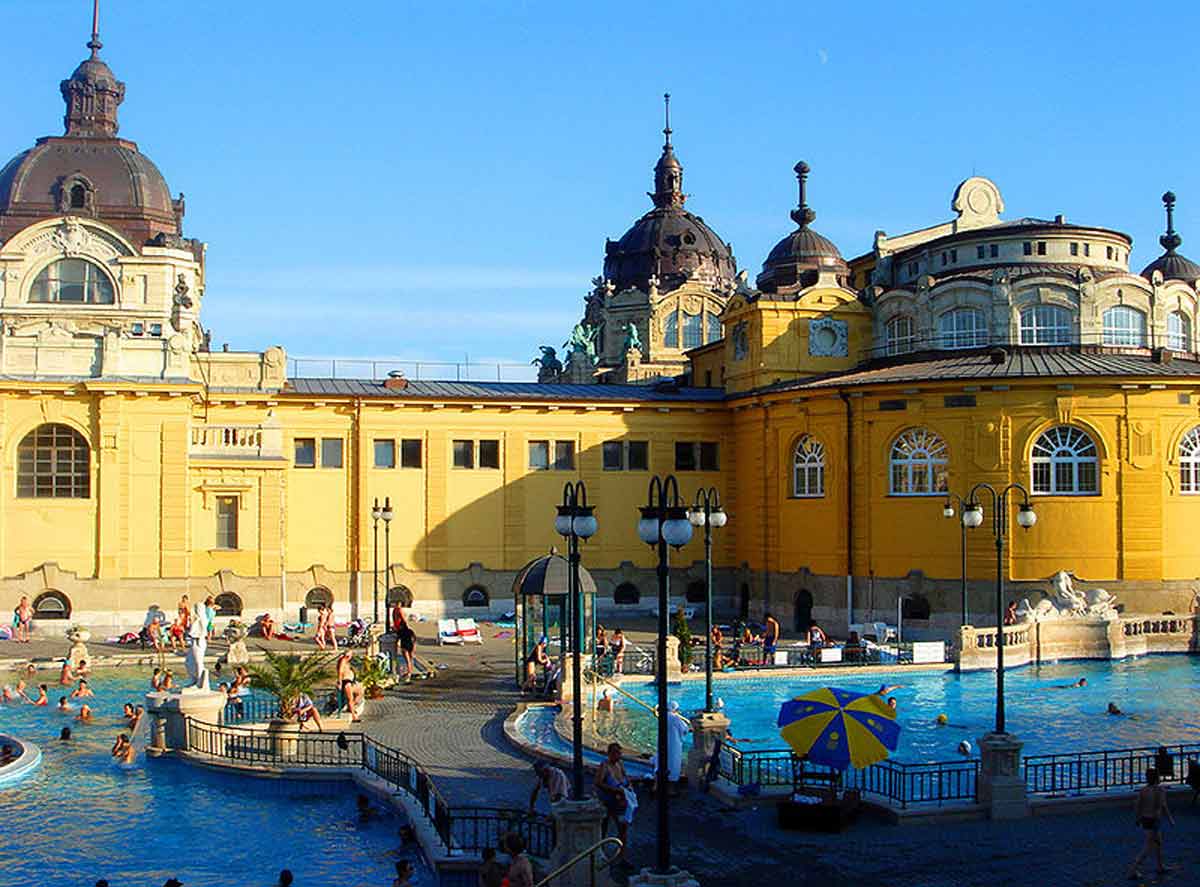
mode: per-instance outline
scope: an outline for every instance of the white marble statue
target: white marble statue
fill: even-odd
[[[1085,619],[1105,621],[1113,621],[1119,617],[1116,598],[1104,589],[1093,589],[1086,592],[1074,590],[1072,575],[1066,571],[1058,571],[1051,579],[1053,595],[1032,606],[1027,598],[1022,600],[1016,611],[1017,616],[1024,621],[1046,621],[1058,619]]]
[[[188,649],[185,659],[188,674],[191,679],[190,686],[209,691],[208,674],[204,664],[207,642],[207,616],[206,609],[202,601],[197,601],[193,606],[188,631]]]

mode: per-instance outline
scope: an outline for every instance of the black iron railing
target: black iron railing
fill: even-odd
[[[187,719],[188,750],[207,756],[249,765],[318,769],[366,769],[414,800],[451,855],[477,854],[486,848],[497,848],[503,835],[514,831],[523,837],[532,856],[549,857],[555,843],[554,819],[523,809],[449,805],[437,789],[431,777],[411,757],[358,732],[297,732],[294,726],[283,728],[212,725]]]
[[[1129,791],[1146,785],[1146,769],[1156,768],[1163,783],[1180,783],[1186,780],[1189,762],[1200,761],[1200,744],[1174,744],[1163,746],[1025,757],[1023,762],[1024,776],[1028,794],[1050,796],[1082,795],[1115,791]]]

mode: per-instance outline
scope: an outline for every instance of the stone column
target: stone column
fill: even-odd
[[[147,712],[158,721],[162,722],[165,748],[169,750],[187,750],[187,719],[192,718],[205,724],[218,725],[223,722],[223,713],[227,699],[224,693],[196,688],[185,688],[179,691],[153,692],[146,694],[145,701]]]
[[[1011,819],[1027,816],[1029,811],[1026,795],[1026,785],[1020,769],[1022,742],[1012,734],[989,733],[979,739],[981,759],[978,777],[977,793],[979,803],[988,809],[991,819]]]
[[[556,826],[556,843],[549,860],[548,871],[552,871],[565,864],[578,855],[594,847],[603,837],[603,826],[606,813],[604,807],[595,798],[580,801],[564,800],[552,805],[552,813]],[[612,883],[607,865],[603,865],[604,856],[596,855],[595,880],[587,862],[580,862],[555,879],[555,887],[611,887]]]
[[[647,868],[629,879],[629,887],[699,887],[699,883],[686,871],[675,868],[667,874],[656,873],[652,868]]]
[[[717,743],[724,739],[730,724],[729,718],[719,712],[699,712],[691,718],[692,738],[692,746],[688,756],[685,773],[691,785],[696,786],[702,785],[710,761]]]

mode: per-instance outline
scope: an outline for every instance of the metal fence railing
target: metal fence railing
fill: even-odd
[[[414,800],[451,855],[477,854],[486,848],[497,848],[503,836],[513,831],[523,837],[531,855],[548,858],[556,840],[553,818],[516,807],[451,806],[437,789],[430,775],[407,755],[358,732],[302,732],[255,727],[209,724],[187,719],[187,749],[206,756],[251,765],[285,766],[291,768],[359,768],[369,771]]]
[[[387,378],[389,373],[397,371],[414,380],[527,382],[537,381],[538,368],[532,364],[515,362],[431,361],[396,359],[365,359],[296,357],[288,359],[288,374],[290,378],[307,377],[383,380]]]
[[[1186,780],[1190,762],[1200,762],[1200,744],[1174,744],[1162,746],[1024,757],[1023,770],[1028,794],[1034,795],[1055,796],[1081,795],[1114,791],[1129,791],[1146,785],[1146,769],[1156,768],[1163,783],[1180,783]]]

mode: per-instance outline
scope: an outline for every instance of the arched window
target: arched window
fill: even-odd
[[[706,342],[711,343],[720,340],[723,336],[722,325],[718,315],[710,312],[706,314]]]
[[[462,600],[464,607],[480,608],[489,606],[490,600],[488,591],[484,587],[477,585],[473,585],[464,592]]]
[[[1020,344],[1042,345],[1069,344],[1073,339],[1073,320],[1071,311],[1063,307],[1052,305],[1036,305],[1023,309],[1020,313]]]
[[[72,610],[71,603],[67,596],[56,590],[47,590],[35,598],[32,605],[35,618],[44,620],[49,619],[69,619]]]
[[[679,343],[678,330],[678,320],[677,313],[673,311],[664,317],[663,332],[663,341],[664,347],[677,348]]]
[[[1034,444],[1031,452],[1032,474],[1032,492],[1036,494],[1075,495],[1097,494],[1098,490],[1098,458],[1096,445],[1086,433],[1077,428],[1069,426],[1057,426],[1043,433]]]
[[[701,314],[689,315],[685,313],[683,324],[683,346],[685,350],[697,347],[703,344],[703,317]]]
[[[1189,352],[1193,350],[1192,345],[1191,322],[1189,317],[1181,311],[1175,311],[1168,316],[1167,348],[1174,351]]]
[[[903,597],[901,603],[901,614],[903,619],[926,620],[930,619],[931,609],[930,603],[925,596],[917,594]]]
[[[60,424],[44,424],[28,433],[18,446],[17,461],[17,496],[24,498],[90,498],[90,449],[82,435],[71,427]]]
[[[240,616],[243,611],[243,604],[241,599],[237,594],[229,592],[224,592],[215,597],[216,616]]]
[[[1103,317],[1103,344],[1111,346],[1125,346],[1144,347],[1146,339],[1146,324],[1145,315],[1137,309],[1123,305],[1117,305],[1105,311]]]
[[[896,439],[892,446],[890,458],[890,494],[898,496],[914,496],[937,495],[947,490],[948,449],[942,438],[928,429],[918,428],[907,430]]]
[[[323,605],[327,607],[331,607],[333,603],[333,593],[327,588],[318,586],[311,589],[307,594],[305,600],[305,606],[310,609],[315,609]]]
[[[640,592],[638,588],[631,583],[622,583],[615,588],[613,598],[616,605],[636,605],[640,603]]]
[[[398,603],[405,608],[411,608],[413,603],[413,593],[405,586],[400,585],[389,588],[386,594],[386,606],[389,608]]]
[[[915,339],[915,325],[912,317],[907,315],[900,315],[888,321],[885,330],[886,354],[895,355],[907,353],[913,350]]]
[[[820,442],[808,435],[804,435],[798,440],[793,453],[793,481],[792,496],[798,498],[815,498],[824,496],[824,477],[825,471],[824,448]]]
[[[989,340],[987,320],[983,311],[971,308],[957,308],[942,314],[939,318],[940,347],[948,349],[974,348],[987,345]]]
[[[706,600],[706,584],[702,581],[693,581],[688,584],[685,593],[685,598],[688,603],[704,603]]]
[[[1184,494],[1200,494],[1200,425],[1189,430],[1180,441],[1179,450],[1180,478],[1180,492]]]
[[[69,303],[112,304],[115,300],[112,282],[104,271],[93,262],[78,258],[67,258],[56,261],[42,270],[35,279],[30,290],[29,301],[40,303]]]
[[[71,186],[69,193],[69,201],[71,209],[82,209],[87,207],[87,188],[81,183],[77,183]]]

